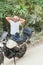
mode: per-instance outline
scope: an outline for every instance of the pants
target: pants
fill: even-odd
[[[25,28],[23,31],[23,35],[24,36],[20,37],[19,33],[14,34],[16,35],[11,35],[11,37],[10,38],[15,41],[23,43],[27,38],[28,37],[30,37],[32,33],[32,30],[29,28]]]

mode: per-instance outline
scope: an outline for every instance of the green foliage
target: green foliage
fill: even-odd
[[[14,14],[18,15],[22,17],[26,17],[28,14],[28,12],[25,6],[23,5],[16,5],[14,10]]]
[[[31,24],[32,27],[34,27],[36,29],[36,26],[37,28],[40,27],[40,25],[43,25],[41,24],[42,22],[41,21],[43,21],[43,0],[0,0],[0,17],[2,19],[2,18],[5,18],[6,16],[12,16],[13,17],[14,15],[18,15],[18,16],[26,19],[26,24],[25,24],[25,27],[26,27]],[[39,26],[37,27],[37,25]],[[38,23],[38,24],[35,23]],[[3,20],[2,20],[3,21]],[[41,23],[40,22],[41,22]],[[40,23],[40,24],[39,24]]]

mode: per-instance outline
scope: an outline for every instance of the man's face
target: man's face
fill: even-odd
[[[18,18],[13,18],[13,21],[16,22],[20,19]]]

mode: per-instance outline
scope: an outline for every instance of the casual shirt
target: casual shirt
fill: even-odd
[[[11,20],[9,20],[10,26],[10,33],[11,35],[15,35],[15,33],[19,33],[19,27],[21,23],[20,21],[15,22]]]

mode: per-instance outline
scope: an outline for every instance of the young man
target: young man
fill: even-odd
[[[25,19],[20,18],[17,16],[12,17],[14,18],[10,17],[6,17],[6,19],[10,24],[10,29],[11,39],[13,39],[13,40],[17,38],[18,36],[19,38],[18,32],[19,34],[19,26],[25,23]]]

